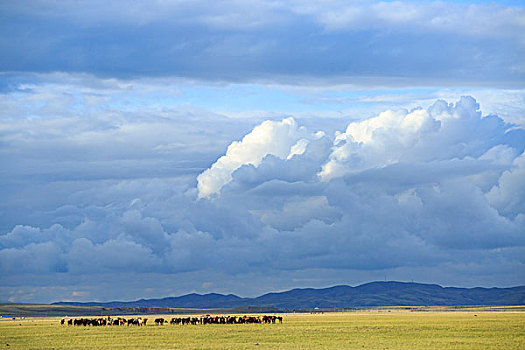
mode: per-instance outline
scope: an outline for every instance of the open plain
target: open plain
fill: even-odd
[[[0,347],[12,349],[222,349],[479,349],[525,349],[525,312],[521,307],[511,311],[470,309],[458,311],[443,311],[438,308],[415,312],[414,309],[385,308],[350,312],[280,314],[283,318],[283,324],[186,325],[155,325],[152,321],[157,316],[148,315],[149,322],[145,327],[129,326],[113,326],[91,327],[60,325],[60,318],[19,318],[0,321]],[[159,315],[169,320],[174,315]]]

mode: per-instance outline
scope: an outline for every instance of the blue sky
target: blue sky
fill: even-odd
[[[460,286],[511,286],[525,284],[525,161],[525,7],[518,1],[243,1],[96,1],[50,2],[36,1],[0,3],[0,192],[0,301],[47,302],[62,300],[129,300],[199,292],[220,292],[249,296],[297,287],[321,287],[386,279]]]

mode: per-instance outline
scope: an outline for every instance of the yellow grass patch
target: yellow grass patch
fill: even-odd
[[[145,327],[86,327],[60,326],[58,318],[31,318],[0,321],[0,347],[7,349],[183,349],[459,349],[525,349],[525,312],[480,311],[472,310],[457,312],[441,311],[414,312],[400,308],[384,309],[349,313],[283,314],[283,324],[275,324],[156,326],[151,322],[157,316],[147,315],[150,323]],[[165,315],[168,320],[174,315]]]

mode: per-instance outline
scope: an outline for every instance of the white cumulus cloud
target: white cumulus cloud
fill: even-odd
[[[319,176],[324,181],[347,174],[368,169],[384,167],[391,164],[411,162],[426,162],[479,157],[496,145],[513,145],[518,148],[523,147],[523,132],[518,130],[511,131],[512,126],[504,123],[501,119],[495,116],[482,116],[475,98],[464,96],[455,104],[450,104],[440,99],[427,109],[386,111],[375,117],[361,121],[350,123],[345,132],[336,136],[333,149]],[[508,152],[512,158],[512,152]]]
[[[210,197],[219,193],[222,187],[232,180],[232,173],[243,165],[252,165],[256,167],[260,164],[264,157],[271,155],[284,159],[289,158],[296,154],[301,154],[304,150],[309,136],[305,128],[298,126],[296,121],[292,118],[287,118],[280,121],[266,121],[256,127],[240,141],[233,142],[228,148],[226,154],[220,158],[208,169],[198,176],[198,189],[200,198]]]

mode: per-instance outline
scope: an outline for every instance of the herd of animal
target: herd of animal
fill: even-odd
[[[181,325],[187,325],[189,324],[194,325],[203,324],[201,325],[212,324],[240,324],[263,323],[276,323],[276,321],[282,324],[282,317],[273,315],[255,316],[213,316],[208,315],[200,317],[180,317],[171,319],[170,324]],[[157,323],[157,318],[154,322]],[[164,322],[168,322],[165,319]]]
[[[119,317],[117,318],[112,318],[108,316],[107,318],[88,318],[70,319],[66,320],[65,318],[61,319],[60,323],[62,326],[67,324],[69,326],[121,326],[125,325],[132,326],[146,326],[148,319],[139,317],[137,318],[131,318],[127,319]]]
[[[190,325],[223,324],[250,324],[263,323],[268,324],[277,322],[282,323],[283,317],[273,315],[255,316],[216,316],[206,315],[199,317],[174,317],[169,321],[163,318],[156,318],[154,321],[155,325],[162,325],[166,324],[177,325]],[[77,326],[146,326],[148,319],[140,317],[126,319],[121,317],[115,318],[108,317],[104,318],[97,318],[61,319],[60,325]]]

